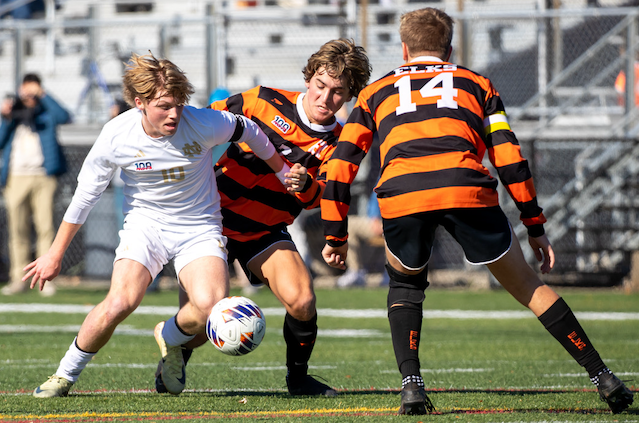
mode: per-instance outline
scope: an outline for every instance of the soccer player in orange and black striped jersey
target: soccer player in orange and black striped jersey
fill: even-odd
[[[544,274],[554,266],[554,254],[543,227],[545,219],[537,201],[530,170],[507,120],[505,110],[498,93],[487,78],[450,62],[453,21],[446,13],[434,8],[426,8],[407,13],[401,17],[400,32],[404,64],[362,90],[328,165],[327,185],[320,205],[327,243],[322,254],[329,265],[343,269],[347,251],[347,215],[350,198],[350,186],[376,132],[380,139],[381,175],[376,187],[386,240],[387,270],[390,276],[388,306],[393,345],[399,369],[403,377],[400,414],[422,414],[434,410],[425,392],[418,355],[427,272],[436,227],[441,225],[459,242],[470,264],[485,264],[501,284],[522,304],[531,309],[547,329],[588,373],[613,412],[622,411],[632,403],[632,393],[608,370],[568,306],[551,288],[544,284],[525,260],[519,244],[498,202],[497,181],[481,163],[486,153],[520,212],[521,220],[528,230],[529,240]]]
[[[303,210],[319,206],[325,183],[326,164],[335,147],[341,128],[333,115],[368,83],[371,68],[364,49],[345,39],[328,41],[310,57],[303,71],[307,89],[306,93],[294,92],[260,86],[212,104],[212,108],[242,115],[257,123],[292,169],[285,175],[290,184],[286,190],[271,169],[244,144],[231,145],[215,167],[218,189],[220,193],[224,229],[223,233],[228,239],[229,263],[237,258],[252,284],[266,284],[286,309],[283,332],[287,347],[286,363],[288,370],[286,378],[289,393],[293,395],[337,395],[334,389],[308,375],[308,364],[317,334],[316,300],[310,275],[286,228]],[[186,359],[192,349],[207,341],[202,338],[186,345]],[[155,378],[158,392],[164,389]]]
[[[225,110],[248,117],[258,124],[292,168],[297,163],[306,169],[305,185],[297,192],[287,192],[271,170],[243,144],[230,145],[225,155],[220,158],[215,168],[224,220],[224,234],[231,240],[240,243],[259,240],[266,235],[286,229],[302,210],[318,207],[325,185],[326,163],[333,152],[342,128],[333,117],[327,124],[312,122],[305,113],[303,103],[308,94],[260,86],[210,105],[214,109]],[[350,98],[347,88],[343,88],[344,100]],[[341,99],[334,105],[341,107]]]

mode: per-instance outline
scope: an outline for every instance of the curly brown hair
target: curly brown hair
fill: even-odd
[[[310,56],[306,65],[302,70],[306,82],[310,81],[317,71],[323,68],[333,78],[339,78],[343,76],[348,87],[350,95],[357,96],[362,89],[366,86],[370,77],[372,69],[364,48],[354,44],[353,40],[341,39],[337,39],[325,43],[317,52]]]
[[[444,12],[438,9],[429,7],[405,13],[401,16],[399,32],[401,41],[407,46],[409,55],[414,58],[426,52],[436,53],[439,58],[446,59],[452,42],[453,32],[453,21],[451,17]]]
[[[137,97],[147,102],[155,98],[159,94],[163,94],[171,96],[181,105],[186,104],[195,90],[182,70],[169,60],[155,58],[152,54],[142,55],[138,55],[134,53],[126,64],[125,73],[123,77],[123,98],[130,106],[135,107],[135,98]]]

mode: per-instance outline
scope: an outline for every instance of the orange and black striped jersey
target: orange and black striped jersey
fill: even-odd
[[[243,115],[257,123],[266,134],[285,161],[291,166],[297,162],[307,168],[308,176],[307,182],[302,192],[289,194],[267,164],[253,154],[245,143],[233,143],[219,160],[215,167],[218,189],[220,193],[223,219],[224,235],[240,242],[258,239],[268,233],[282,229],[293,222],[302,209],[309,209],[319,206],[325,184],[327,162],[334,150],[342,127],[336,122],[327,126],[310,124],[301,103],[304,94],[259,86],[252,89],[212,104],[211,108]]]
[[[521,212],[520,217],[533,237],[543,234],[544,215],[537,202],[531,173],[527,162],[522,156],[519,144],[508,123],[503,103],[490,80],[468,69],[431,57],[422,57],[395,69],[363,90],[343,130],[337,147],[328,165],[327,184],[321,204],[321,212],[327,240],[339,243],[347,238],[346,218],[350,203],[350,186],[377,132],[381,143],[380,151],[381,169],[376,189],[382,217],[389,219],[422,212],[448,209],[498,206],[497,181],[481,163],[486,152],[508,192]]]

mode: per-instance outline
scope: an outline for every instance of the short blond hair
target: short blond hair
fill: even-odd
[[[370,77],[372,69],[364,48],[356,45],[352,40],[342,39],[336,39],[328,42],[321,46],[320,49],[309,58],[306,65],[302,70],[306,82],[309,82],[318,70],[324,68],[330,77],[338,79],[343,76],[351,96],[357,96],[362,89],[366,86]]]
[[[446,59],[452,42],[453,32],[453,21],[451,17],[444,12],[438,9],[429,7],[405,13],[401,16],[399,32],[401,41],[407,46],[410,57],[416,57],[424,53],[434,53],[442,59]]]
[[[135,107],[135,98],[137,97],[147,102],[147,103],[153,99],[159,94],[165,94],[171,96],[181,105],[186,104],[195,90],[182,70],[169,60],[155,58],[152,54],[142,55],[138,55],[134,53],[125,65],[126,67],[123,79],[123,98],[130,106]]]

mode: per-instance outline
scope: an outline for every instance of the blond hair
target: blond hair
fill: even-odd
[[[171,96],[181,105],[185,104],[189,101],[190,95],[194,93],[193,87],[182,70],[170,61],[165,59],[157,59],[152,54],[142,55],[138,55],[134,53],[126,64],[125,73],[123,77],[123,98],[130,106],[135,107],[135,97],[139,98],[147,103],[153,99],[159,94]]]
[[[410,57],[416,57],[425,53],[434,53],[442,59],[446,59],[452,42],[453,32],[453,21],[451,17],[444,12],[438,9],[429,7],[405,13],[401,16],[399,32],[401,41],[407,46]]]
[[[309,58],[306,65],[302,70],[306,82],[310,81],[317,71],[323,68],[330,77],[338,79],[343,76],[351,96],[357,96],[362,89],[367,85],[372,69],[367,56],[363,47],[355,45],[352,40],[342,39],[338,39],[327,42],[321,48]]]

